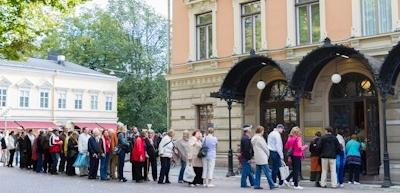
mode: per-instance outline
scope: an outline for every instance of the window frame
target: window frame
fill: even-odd
[[[0,86],[0,107],[5,107],[7,106],[8,90],[7,88],[1,88]],[[2,92],[5,91],[5,94]]]
[[[49,102],[50,94],[49,90],[41,90],[39,93],[39,104],[40,108],[47,109],[49,108]],[[42,93],[46,93],[47,94],[47,98],[46,96],[42,96]]]
[[[112,111],[113,109],[113,97],[111,96],[106,96],[105,105],[105,110],[108,111]]]
[[[376,22],[374,30],[377,32],[370,34],[366,34],[366,25],[364,24],[368,23],[363,19],[365,19],[364,15],[364,11],[363,7],[364,7],[365,0],[360,0],[360,6],[361,12],[360,10],[361,26],[361,35],[364,36],[372,36],[380,34],[388,33],[392,32],[393,27],[392,23],[393,17],[392,9],[390,9],[390,18],[389,16],[390,22],[387,23],[390,25],[390,29],[388,31],[382,32],[381,25],[382,21],[381,20],[381,13],[380,0],[372,0],[376,2],[376,7],[375,5],[374,10],[375,14]],[[388,0],[390,7],[392,6],[392,1]]]
[[[246,51],[246,47],[245,26],[244,24],[245,18],[251,17],[252,21],[252,40],[253,44],[252,46],[254,51],[258,51],[257,46],[256,39],[257,41],[256,32],[256,19],[255,19],[257,16],[260,17],[260,22],[262,23],[261,12],[262,12],[261,5],[261,1],[259,0],[255,0],[253,1],[245,2],[240,4],[240,18],[241,38],[241,44],[242,50],[241,48],[242,53],[246,53],[250,51],[251,50]],[[258,2],[260,7],[260,11],[249,14],[244,14],[243,11],[243,7],[246,5],[251,4],[256,2]],[[260,25],[260,36],[262,36],[261,32],[262,32],[261,26],[263,25],[261,24]],[[259,49],[263,48],[261,44]],[[262,37],[259,38],[262,39]],[[262,42],[259,43],[262,44]]]
[[[212,11],[209,11],[205,12],[198,14],[195,15],[195,19],[196,47],[196,59],[199,60],[205,60],[210,59],[213,55],[213,46],[214,42],[213,33],[213,15]],[[205,27],[206,29],[206,56],[205,58],[201,58],[200,43],[200,31],[199,33],[201,27]],[[205,14],[210,14],[211,16],[211,22],[203,24],[199,24],[199,22],[200,16],[207,15]],[[210,35],[211,37],[211,47],[208,45],[210,44],[209,39]],[[211,34],[209,34],[209,28],[211,28]],[[209,57],[209,53],[211,52],[211,54]]]
[[[74,109],[78,110],[82,110],[83,108],[83,94],[79,93],[77,94],[75,94],[74,107],[75,107]]]
[[[206,109],[206,113],[208,113],[208,107],[211,107],[212,110],[210,114],[206,114],[208,123],[207,127],[209,127],[210,124],[213,124],[212,121],[214,118],[214,105],[210,103],[211,104],[202,104],[196,105],[197,121],[198,128],[202,131],[200,132],[207,132],[207,129],[209,128],[201,128],[201,116],[202,116],[200,111],[201,107],[207,108]],[[209,120],[208,118],[211,114],[211,118]]]
[[[65,91],[59,91],[57,94],[57,105],[58,109],[66,109],[67,97],[67,92]]]
[[[29,108],[30,106],[30,89],[20,89],[19,92],[19,107],[22,108]],[[27,96],[24,95],[27,93]]]
[[[91,110],[98,110],[98,103],[99,103],[98,99],[98,95],[91,95]]]
[[[313,34],[312,25],[313,21],[312,16],[312,6],[316,4],[318,4],[319,8],[321,5],[319,0],[307,0],[309,1],[299,3],[299,0],[295,0],[295,21],[296,27],[295,25],[296,35],[296,45],[308,45],[312,44],[319,43],[319,41],[318,39],[315,43],[312,38]],[[308,31],[308,42],[304,43],[301,43],[300,37],[299,8],[305,6],[306,6],[306,10],[308,15],[308,23],[307,27]],[[321,21],[320,22],[320,35],[319,35],[321,39]],[[319,10],[319,16],[321,20],[321,14],[320,9]]]

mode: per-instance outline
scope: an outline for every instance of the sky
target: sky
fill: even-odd
[[[147,4],[154,8],[156,12],[166,17],[168,16],[168,0],[144,0]],[[101,7],[106,6],[107,4],[107,0],[92,0],[86,4],[88,5],[86,6],[93,6],[97,5]]]

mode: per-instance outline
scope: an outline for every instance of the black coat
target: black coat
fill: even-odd
[[[25,145],[26,149],[26,151],[28,154],[29,155],[33,154],[32,153],[32,144],[30,139],[28,135],[27,134],[24,138]]]
[[[319,156],[318,143],[320,141],[320,137],[315,137],[311,142],[309,148],[309,150],[311,154],[311,156]]]
[[[72,138],[69,138],[68,142],[67,151],[67,156],[68,158],[72,158],[76,156],[77,156],[78,152],[78,146],[77,146],[78,144],[76,140]]]
[[[95,138],[95,136],[94,138],[93,136],[89,138],[88,145],[88,150],[90,155],[95,155],[93,154],[100,155],[102,153],[100,147],[100,139],[98,143]]]
[[[150,159],[152,159],[156,158],[157,154],[158,148],[155,147],[156,143],[154,141],[152,146],[152,144],[151,144],[149,139],[147,138],[145,138],[145,143],[146,151]]]
[[[251,142],[251,138],[249,136],[245,135],[243,135],[241,139],[240,147],[242,159],[247,160],[251,160],[253,156],[253,150]]]
[[[325,134],[327,135],[322,136],[317,145],[320,157],[323,158],[332,159],[336,159],[336,155],[341,151],[339,142],[335,136],[331,134]]]

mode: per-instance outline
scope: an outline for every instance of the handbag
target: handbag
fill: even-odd
[[[285,179],[290,175],[289,168],[283,160],[281,166],[279,169],[280,175],[281,175],[281,179]]]
[[[89,167],[89,159],[87,155],[82,153],[79,153],[77,158],[73,165],[75,167],[81,168],[85,168]]]
[[[185,182],[193,182],[195,178],[196,174],[195,174],[193,166],[190,165],[192,164],[188,164],[185,168],[184,172],[183,179]]]
[[[198,158],[203,158],[207,156],[208,152],[208,150],[209,148],[205,145],[207,137],[206,137],[202,145],[201,149],[200,149],[198,154]]]

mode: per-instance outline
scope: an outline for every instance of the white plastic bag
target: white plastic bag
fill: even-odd
[[[289,168],[285,163],[285,162],[282,161],[281,167],[279,169],[281,177],[281,179],[285,179],[290,175]]]
[[[193,166],[192,166],[188,164],[185,168],[184,174],[183,176],[183,180],[186,182],[193,182],[196,175],[194,171]]]

